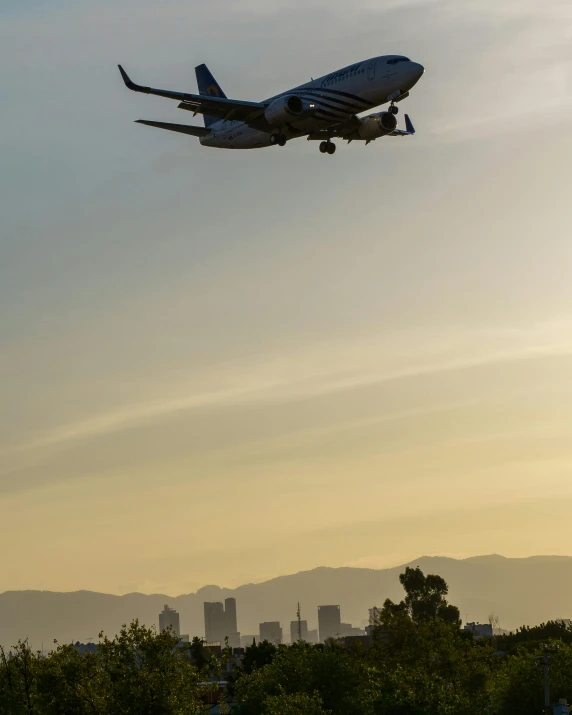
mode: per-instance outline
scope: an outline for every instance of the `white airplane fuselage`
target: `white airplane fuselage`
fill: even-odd
[[[281,97],[294,95],[314,105],[315,115],[298,120],[294,119],[279,129],[288,139],[326,131],[330,127],[348,120],[353,116],[387,103],[405,94],[418,82],[424,71],[423,66],[402,56],[386,55],[357,63],[299,86],[270,98],[265,102],[271,102]],[[200,138],[201,145],[210,147],[234,149],[264,148],[273,145],[270,134],[250,127],[242,121],[220,120],[210,126],[211,134]]]

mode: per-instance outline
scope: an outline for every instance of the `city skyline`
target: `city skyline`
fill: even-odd
[[[202,636],[204,632],[204,602],[222,602],[229,597],[236,597],[238,622],[242,646],[252,644],[252,637],[259,639],[259,622],[278,620],[286,630],[295,616],[300,601],[301,617],[309,622],[309,641],[318,642],[317,623],[317,607],[325,603],[340,603],[343,620],[363,629],[375,615],[373,605],[381,606],[387,597],[398,603],[404,595],[398,577],[405,568],[405,564],[395,569],[377,571],[366,569],[318,569],[282,577],[260,584],[248,584],[232,591],[212,586],[195,593],[177,596],[132,594],[121,596],[88,592],[64,593],[23,591],[0,593],[0,610],[5,616],[0,622],[0,644],[9,647],[25,632],[35,647],[54,642],[85,642],[103,630],[107,634],[117,633],[122,625],[136,618],[143,624],[157,626],[158,616],[166,604],[180,615],[180,627],[184,633]],[[439,558],[420,558],[409,564],[428,573],[438,573],[448,582],[450,601],[459,607],[463,621],[487,623],[492,611],[498,616],[501,628],[514,629],[522,625],[533,625],[551,620],[570,618],[569,592],[572,587],[572,557],[538,557],[522,560],[491,556],[462,561]],[[559,584],[548,601],[545,596],[545,583]]]

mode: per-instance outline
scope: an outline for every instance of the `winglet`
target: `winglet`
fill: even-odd
[[[409,134],[415,134],[415,129],[410,119],[408,113],[403,116],[405,117],[405,121],[406,129]]]
[[[118,65],[119,70],[126,86],[131,90],[139,92],[150,93],[150,88],[141,86],[134,83],[129,77],[121,65]]]

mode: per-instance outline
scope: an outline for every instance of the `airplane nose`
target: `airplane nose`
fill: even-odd
[[[415,62],[411,62],[411,66],[412,72],[415,78],[415,81],[418,81],[424,73],[424,67],[420,64]]]

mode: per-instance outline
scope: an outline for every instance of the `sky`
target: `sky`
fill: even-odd
[[[489,553],[517,556],[572,553],[572,331],[571,232],[572,6],[568,0],[355,0],[270,2],[259,0],[82,0],[2,0],[0,17],[0,542],[5,545],[0,591],[18,589],[185,593],[210,583],[229,587],[323,565],[387,567],[427,554],[466,556]],[[137,118],[189,122],[170,100],[127,92],[115,67],[121,62],[136,82],[181,91],[195,91],[194,66],[205,61],[229,97],[256,101],[359,60],[394,52],[424,64],[425,74],[403,105],[417,127],[416,137],[339,146],[335,157],[320,155],[314,142],[294,141],[282,148],[233,153],[200,147],[196,139],[132,124]]]

